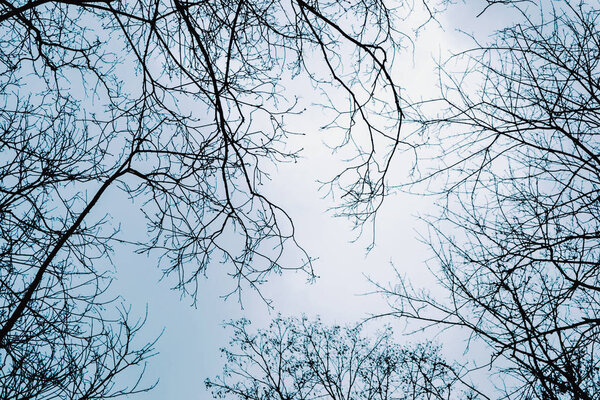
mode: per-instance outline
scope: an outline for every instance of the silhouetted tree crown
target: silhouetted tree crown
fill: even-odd
[[[269,328],[252,333],[247,320],[232,322],[226,326],[233,332],[229,347],[222,349],[226,362],[222,376],[206,380],[207,387],[211,389],[215,398],[264,399],[292,400],[297,399],[330,399],[334,400],[357,399],[445,399],[458,395],[468,398],[476,398],[476,393],[462,378],[461,373],[442,358],[437,347],[429,343],[422,343],[411,347],[398,345],[392,341],[392,331],[388,329],[369,338],[362,333],[360,327],[328,326],[317,320],[278,317],[271,322]]]
[[[600,5],[596,2],[554,1],[540,3],[516,2],[510,6],[519,21],[495,33],[490,43],[479,43],[440,66],[441,98],[433,103],[445,110],[434,117],[422,115],[426,128],[435,131],[443,152],[440,159],[445,164],[422,177],[425,182],[443,182],[432,186],[441,194],[441,212],[437,218],[429,219],[431,230],[423,239],[431,245],[434,255],[430,265],[438,277],[443,294],[418,291],[405,282],[397,287],[383,287],[397,316],[425,322],[429,326],[466,328],[472,340],[485,344],[490,353],[489,367],[498,384],[497,397],[513,399],[599,399],[600,377],[597,353],[600,336],[600,138]],[[455,60],[465,66],[463,74],[457,75]]]
[[[152,344],[139,346],[134,339],[142,321],[129,320],[127,308],[107,294],[113,268],[110,254],[115,243],[133,245],[135,251],[153,254],[166,274],[175,277],[175,287],[196,298],[198,280],[211,264],[222,262],[234,281],[231,294],[239,295],[243,287],[255,288],[272,273],[298,268],[313,276],[310,258],[294,239],[294,225],[286,212],[260,191],[270,166],[299,156],[287,143],[290,135],[307,133],[287,128],[287,116],[298,113],[297,100],[287,89],[292,78],[299,76],[330,96],[319,97],[334,118],[331,126],[345,135],[341,147],[350,144],[354,157],[329,184],[341,198],[339,213],[352,217],[359,226],[370,219],[386,193],[386,173],[399,144],[403,113],[398,87],[389,68],[402,43],[398,10],[381,1],[222,1],[192,2],[181,0],[0,1],[0,399],[95,399],[116,397],[147,389],[139,380],[119,386],[121,372],[135,368],[142,372],[145,359],[153,353]],[[146,218],[146,231],[132,238],[122,235],[108,213],[121,205],[107,205],[107,194],[119,191],[132,200]],[[368,140],[354,138],[357,129],[367,133]]]

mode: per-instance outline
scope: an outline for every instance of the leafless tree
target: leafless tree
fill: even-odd
[[[476,398],[476,392],[463,383],[457,371],[443,360],[439,353],[439,348],[429,343],[420,344],[413,347],[400,346],[391,340],[392,333],[389,329],[370,339],[366,338],[359,327],[328,326],[318,321],[280,317],[273,320],[269,328],[252,334],[249,330],[249,322],[244,320],[233,322],[226,326],[234,331],[229,347],[222,350],[227,361],[222,376],[205,382],[212,391],[215,398],[266,399],[292,400],[297,399],[447,399],[458,393],[465,398]]]
[[[431,266],[437,275],[444,294],[416,290],[407,283],[382,288],[389,296],[395,315],[424,322],[423,326],[467,328],[472,342],[479,339],[490,348],[490,366],[502,383],[499,396],[512,399],[600,399],[600,367],[597,354],[600,338],[600,6],[598,2],[554,1],[536,5],[530,2],[513,6],[521,21],[496,33],[493,44],[477,43],[475,48],[458,55],[442,66],[442,99],[428,104],[445,105],[446,111],[440,118],[423,117],[429,128],[441,131],[442,165],[422,179],[442,193],[442,214],[431,222],[430,235],[424,237],[435,252]],[[451,72],[457,60],[465,63],[466,74],[458,76]]]
[[[287,213],[259,191],[272,164],[296,159],[298,153],[286,145],[289,135],[307,133],[286,127],[287,116],[301,111],[287,89],[292,79],[299,74],[328,96],[320,97],[334,117],[330,127],[344,132],[341,146],[352,146],[353,157],[330,183],[342,200],[338,213],[354,218],[358,226],[371,218],[386,194],[386,178],[393,156],[401,146],[402,100],[390,67],[402,46],[401,5],[389,5],[380,0],[334,1],[226,0],[198,2],[180,0],[90,1],[55,0],[19,1],[0,0],[0,384],[3,399],[75,399],[112,397],[144,389],[136,385],[118,386],[115,376],[130,366],[142,366],[153,346],[135,347],[132,338],[138,329],[105,291],[111,279],[111,250],[115,243],[132,244],[137,251],[155,254],[166,274],[176,276],[176,287],[195,297],[198,280],[213,262],[222,261],[235,281],[233,294],[264,281],[269,274],[287,269],[302,269],[312,278],[311,260],[294,239],[294,226]],[[106,194],[124,191],[147,218],[147,231],[135,237],[123,237],[109,217]],[[281,263],[285,255],[295,263]]]

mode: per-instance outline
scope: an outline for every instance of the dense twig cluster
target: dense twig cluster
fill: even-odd
[[[214,397],[225,398],[231,396],[241,399],[330,399],[334,400],[355,399],[441,399],[446,399],[458,394],[467,398],[475,398],[476,392],[464,382],[457,369],[442,360],[437,347],[429,343],[422,344],[412,347],[402,347],[391,340],[392,333],[389,329],[368,340],[358,327],[327,326],[318,320],[312,321],[305,319],[284,319],[280,317],[273,320],[269,328],[253,333],[249,331],[249,323],[243,320],[231,323],[227,326],[234,331],[229,348],[223,349],[227,362],[222,376],[206,381],[207,387],[212,388]]]

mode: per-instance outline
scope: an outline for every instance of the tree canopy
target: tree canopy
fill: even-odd
[[[358,330],[295,319],[276,319],[269,330],[249,334],[246,321],[229,324],[234,333],[223,377],[208,382],[217,395],[247,398],[415,398],[600,399],[598,364],[600,269],[600,4],[595,1],[522,1],[488,0],[480,5],[482,15],[508,8],[512,19],[489,38],[469,37],[472,47],[439,62],[439,95],[416,102],[402,91],[408,78],[397,72],[407,46],[414,45],[404,23],[416,4],[379,0],[224,0],[195,2],[179,0],[48,0],[20,1],[0,0],[0,398],[5,399],[105,399],[143,392],[154,386],[143,379],[145,361],[154,354],[154,343],[138,340],[145,319],[130,315],[129,308],[108,289],[121,267],[111,256],[116,245],[150,255],[183,295],[198,296],[198,281],[211,268],[224,268],[234,284],[229,295],[241,296],[242,289],[256,289],[273,274],[289,270],[302,271],[309,280],[314,278],[312,258],[296,239],[294,220],[263,188],[275,166],[300,157],[291,137],[309,133],[304,125],[290,124],[299,115],[310,119],[306,103],[293,92],[296,80],[315,91],[313,99],[330,120],[325,127],[342,138],[334,148],[345,153],[341,169],[324,183],[335,198],[335,214],[349,218],[358,230],[373,220],[390,191],[395,158],[408,150],[416,161],[411,177],[396,188],[438,197],[439,213],[425,219],[431,228],[423,237],[434,254],[429,264],[440,285],[430,292],[415,288],[400,274],[398,281],[378,286],[390,301],[392,315],[424,332],[456,328],[468,331],[467,349],[476,341],[490,353],[485,365],[496,387],[489,389],[468,383],[470,354],[449,364],[432,344],[405,347],[393,344],[389,330],[369,341]],[[129,199],[146,220],[146,231],[124,236],[104,200],[113,192]],[[437,23],[438,4],[422,1],[428,22]]]
[[[379,333],[370,338],[363,334],[360,327],[328,326],[317,320],[278,317],[272,321],[268,329],[251,332],[248,320],[232,322],[227,325],[233,332],[229,347],[222,350],[227,362],[222,375],[205,383],[216,398],[263,399],[329,399],[333,400],[360,399],[372,400],[400,399],[446,399],[460,394],[466,398],[475,398],[476,392],[462,379],[460,372],[442,358],[438,347],[430,343],[421,343],[414,346],[401,346],[393,342],[391,328]]]
[[[434,188],[441,194],[440,215],[429,220],[431,229],[424,240],[431,244],[434,256],[430,266],[437,274],[443,294],[416,290],[405,284],[395,288],[383,287],[397,316],[424,321],[437,327],[461,327],[470,332],[472,339],[482,341],[490,351],[489,366],[500,383],[499,396],[518,399],[598,399],[598,361],[596,352],[600,337],[598,298],[600,286],[600,143],[598,134],[600,119],[600,59],[599,4],[595,2],[564,2],[511,5],[520,20],[497,32],[489,43],[478,43],[441,66],[442,96],[436,103],[441,111],[434,117],[423,117],[428,129],[438,130],[445,165],[434,170],[425,180],[444,176],[445,183]],[[466,66],[460,76],[450,72],[450,64],[458,59]]]
[[[116,386],[115,376],[137,365],[142,372],[144,360],[152,353],[152,344],[136,346],[133,339],[142,322],[129,321],[127,309],[106,295],[113,268],[110,252],[115,244],[129,244],[136,251],[154,254],[166,275],[173,275],[181,292],[196,296],[197,282],[210,265],[221,262],[235,282],[232,293],[239,294],[244,287],[257,288],[272,272],[301,269],[312,279],[312,261],[295,239],[293,223],[286,212],[260,191],[270,165],[296,159],[297,151],[286,144],[290,135],[307,133],[287,126],[287,117],[299,112],[297,98],[286,92],[290,80],[299,75],[330,96],[321,101],[335,116],[331,126],[342,131],[355,156],[330,183],[341,190],[340,212],[355,219],[358,225],[370,219],[386,192],[386,173],[400,142],[403,112],[398,88],[390,68],[404,37],[397,27],[401,11],[379,0],[344,3],[304,1],[230,1],[192,2],[180,0],[100,1],[0,1],[0,384],[3,399],[56,398],[66,399],[109,398],[145,389],[136,385]],[[135,237],[123,237],[102,200],[113,191],[123,191],[143,213],[147,222],[147,232]],[[355,129],[367,129],[369,140],[355,140]],[[286,253],[293,262],[282,262]]]

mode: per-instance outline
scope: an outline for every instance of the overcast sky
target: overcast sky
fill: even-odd
[[[298,273],[285,273],[281,276],[273,276],[261,289],[265,296],[273,301],[270,309],[254,292],[246,291],[243,298],[243,310],[235,297],[225,301],[220,297],[229,291],[234,283],[215,267],[208,271],[206,280],[202,280],[196,307],[190,306],[191,300],[170,289],[174,282],[168,279],[158,282],[161,276],[151,259],[124,251],[117,251],[118,280],[113,289],[131,303],[133,315],[143,315],[147,304],[148,320],[144,333],[147,339],[164,331],[156,347],[159,354],[150,361],[147,372],[148,378],[160,378],[159,387],[139,397],[146,399],[212,399],[204,387],[204,379],[219,374],[223,365],[219,351],[228,341],[229,332],[222,327],[221,322],[242,317],[252,320],[254,328],[266,327],[271,318],[280,313],[285,316],[320,315],[325,322],[344,324],[357,322],[369,315],[387,311],[385,302],[377,295],[363,295],[374,288],[365,280],[367,275],[380,282],[394,280],[390,261],[417,286],[432,286],[434,280],[423,264],[428,255],[427,248],[416,239],[416,232],[425,228],[418,224],[417,214],[433,211],[430,199],[406,195],[390,196],[379,213],[376,228],[376,247],[368,254],[364,251],[370,239],[368,234],[352,242],[356,236],[347,220],[333,218],[327,209],[332,203],[323,199],[316,181],[334,173],[331,152],[323,145],[327,132],[319,131],[319,114],[313,111],[299,117],[299,121],[311,134],[297,140],[305,150],[299,163],[282,165],[264,189],[272,195],[272,199],[289,213],[296,225],[298,240],[315,260],[314,267],[319,278],[314,284],[306,284],[305,276]],[[484,2],[473,1],[467,6],[454,6],[438,17],[440,24],[431,23],[417,36],[414,56],[408,52],[401,65],[393,66],[406,75],[402,84],[413,99],[433,94],[436,79],[433,60],[467,44],[466,36],[457,32],[458,27],[470,33],[478,25],[490,30],[508,17],[491,10],[478,19],[474,16],[481,10]],[[132,215],[116,191],[104,200],[116,220],[127,221],[122,224],[124,232],[142,229],[144,222]],[[405,175],[409,160],[396,160],[394,173]],[[301,94],[305,101],[319,102],[317,95],[307,90]],[[416,339],[403,337],[396,327],[398,343]],[[375,321],[381,325],[387,321]]]

